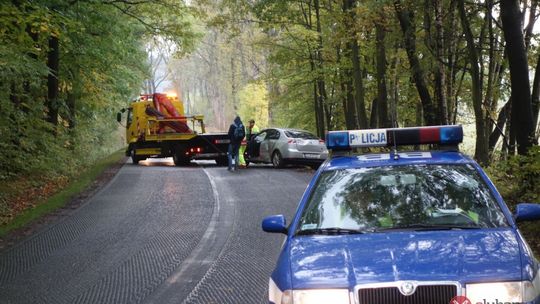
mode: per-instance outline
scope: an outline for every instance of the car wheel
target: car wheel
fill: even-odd
[[[173,161],[176,166],[188,166],[190,163],[191,161],[192,160],[186,157],[181,154],[181,151],[175,151],[175,152],[173,155]]]
[[[283,159],[280,152],[277,150],[273,153],[272,158],[272,163],[275,168],[282,168],[284,164]]]
[[[215,159],[216,164],[219,166],[226,166],[228,165],[228,161],[227,157],[222,157]]]
[[[132,163],[134,164],[138,164],[142,159],[143,161],[143,158],[139,156],[138,157],[135,153],[135,149],[132,149],[131,151],[131,155]]]

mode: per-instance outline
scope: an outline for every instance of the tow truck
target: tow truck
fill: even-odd
[[[126,112],[126,140],[127,144],[126,155],[131,157],[134,165],[148,158],[157,158],[172,157],[176,166],[188,165],[192,160],[199,159],[215,160],[218,165],[227,165],[227,151],[229,140],[226,133],[206,133],[203,115],[185,115],[183,104],[179,98],[173,94],[153,93],[155,94],[143,94],[131,102],[130,106],[122,109],[117,114],[117,122],[122,123],[122,114]]]

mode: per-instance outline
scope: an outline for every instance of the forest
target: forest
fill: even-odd
[[[122,128],[115,120],[116,113],[139,94],[172,90],[182,97],[188,113],[203,114],[212,131],[225,131],[236,113],[244,119],[255,118],[259,127],[276,126],[308,129],[322,137],[329,130],[452,124],[464,124],[473,145],[467,152],[488,170],[508,200],[540,201],[540,151],[538,147],[540,94],[540,2],[536,0],[391,0],[113,0],[7,0],[0,5],[0,178],[5,185],[0,193],[0,225],[13,217],[16,193],[6,189],[21,182],[28,187],[62,184],[99,159],[124,147]]]

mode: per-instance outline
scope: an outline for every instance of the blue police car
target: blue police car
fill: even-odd
[[[513,215],[491,182],[476,162],[469,157],[457,151],[457,145],[462,141],[463,133],[461,126],[437,126],[433,127],[344,131],[328,132],[327,147],[333,150],[349,150],[355,147],[387,146],[393,152],[335,156],[327,160],[317,172],[299,203],[298,210],[288,227],[283,215],[269,216],[261,223],[264,231],[286,234],[286,239],[269,282],[269,302],[276,304],[361,304],[398,303],[413,304],[540,303],[540,284],[539,263],[518,230],[516,222],[540,219],[540,204],[519,204]],[[429,151],[398,151],[398,145],[437,144],[441,149]]]

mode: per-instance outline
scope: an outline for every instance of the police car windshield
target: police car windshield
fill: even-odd
[[[345,169],[323,172],[318,181],[303,212],[296,233],[306,230],[323,229],[327,227],[336,227],[366,231],[377,231],[393,229],[417,229],[421,226],[423,231],[428,227],[484,228],[508,226],[505,218],[489,189],[472,165],[415,165],[411,166],[391,166],[355,169]]]

